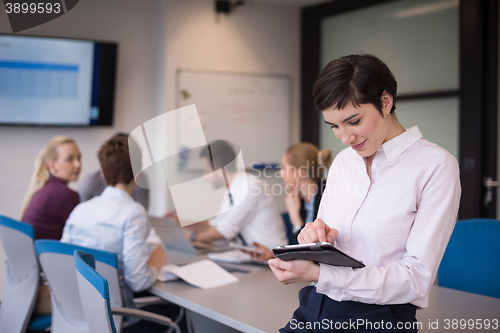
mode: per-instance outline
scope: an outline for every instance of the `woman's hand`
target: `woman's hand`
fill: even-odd
[[[319,278],[320,270],[320,266],[311,261],[307,260],[298,260],[284,261],[277,259],[270,259],[268,263],[271,269],[279,281],[286,285],[290,283],[305,282],[317,282]]]
[[[316,219],[313,223],[307,223],[299,234],[297,238],[299,244],[304,244],[320,242],[326,242],[333,243],[338,236],[338,232],[335,228],[330,228],[324,221],[320,219]]]

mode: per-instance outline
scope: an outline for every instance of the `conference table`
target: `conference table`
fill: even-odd
[[[194,328],[195,333],[213,332],[220,333],[243,332],[267,333],[276,332],[288,322],[299,303],[298,296],[299,290],[308,284],[302,283],[283,285],[278,281],[268,266],[252,265],[228,265],[232,268],[242,269],[247,272],[232,272],[240,281],[223,286],[209,289],[200,289],[180,280],[162,283],[158,281],[150,291],[154,294],[186,309]],[[430,295],[429,308],[417,311],[417,323],[420,332],[500,332],[500,299],[460,291],[437,286],[433,286]],[[169,264],[181,265],[204,259],[206,255],[190,255],[169,250]]]

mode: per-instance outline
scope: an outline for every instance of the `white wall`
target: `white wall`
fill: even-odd
[[[164,41],[163,34],[164,18],[162,14],[164,10],[164,2],[152,1],[145,6],[142,2],[132,0],[108,1],[89,0],[80,2],[74,9],[64,16],[40,26],[24,31],[23,34],[91,39],[119,42],[114,126],[99,128],[15,127],[0,126],[0,155],[2,159],[0,166],[0,213],[14,218],[18,217],[20,203],[28,186],[33,168],[34,157],[49,139],[59,134],[64,134],[74,137],[79,144],[83,157],[82,176],[98,168],[96,153],[101,143],[117,131],[130,131],[144,121],[162,112],[165,108],[164,81]],[[5,12],[0,10],[0,32],[7,33],[11,32]],[[70,184],[73,188],[77,184]]]
[[[176,109],[176,71],[180,68],[184,68],[259,73],[286,74],[292,76],[292,90],[291,141],[296,143],[300,139],[299,116],[300,37],[300,8],[296,5],[273,4],[258,2],[252,2],[237,8],[228,15],[220,15],[218,19],[214,11],[213,0],[170,0],[166,7],[166,41],[167,110]],[[175,128],[171,127],[169,131],[169,149],[175,152]],[[170,199],[168,207],[172,207]]]
[[[82,176],[98,168],[96,153],[101,143],[117,131],[130,131],[138,125],[165,110],[164,79],[164,57],[165,41],[163,32],[164,22],[164,2],[152,1],[144,6],[144,2],[132,0],[108,1],[89,0],[81,2],[69,13],[53,21],[23,32],[23,34],[91,39],[119,42],[115,107],[115,123],[113,127],[97,128],[13,127],[0,126],[0,214],[18,219],[19,208],[30,179],[33,168],[34,157],[49,139],[59,134],[73,136],[79,144],[83,157]],[[11,32],[3,6],[0,6],[0,32],[7,33]],[[0,255],[0,297],[5,278],[4,256],[2,248]],[[157,206],[153,201],[153,209]]]
[[[228,16],[222,16],[217,24],[212,0],[180,0],[139,2],[131,0],[111,0],[105,1],[89,0],[80,3],[69,13],[55,20],[22,32],[24,34],[93,39],[119,42],[119,50],[115,110],[115,123],[113,127],[96,128],[16,127],[0,126],[0,208],[1,213],[14,218],[18,217],[19,207],[30,180],[34,157],[49,139],[60,133],[75,137],[83,154],[82,176],[98,168],[96,152],[102,142],[117,131],[130,131],[143,122],[166,111],[175,109],[175,72],[179,67],[261,73],[277,73],[291,75],[293,82],[292,141],[299,141],[299,106],[300,11],[298,6],[252,3],[237,9]],[[151,213],[160,214],[166,208],[163,203],[165,197],[156,191],[153,195]],[[0,33],[11,33],[5,12],[0,10]],[[175,127],[169,132],[175,140]]]
[[[115,107],[115,125],[111,128],[62,128],[12,127],[0,126],[0,213],[17,219],[20,205],[32,174],[34,157],[50,138],[60,134],[72,136],[77,140],[83,155],[83,175],[98,168],[96,152],[100,144],[117,131],[130,131],[143,122],[167,111],[175,109],[175,70],[181,67],[229,71],[289,74],[293,81],[292,141],[299,141],[299,112],[300,10],[297,5],[253,3],[237,9],[228,16],[222,16],[217,24],[212,0],[175,0],[153,1],[119,0],[83,0],[69,13],[51,22],[22,32],[21,34],[92,39],[119,42],[119,51]],[[158,215],[167,210],[166,191],[152,191],[150,213]],[[0,9],[0,33],[11,33],[5,12]],[[5,278],[5,267],[0,266],[0,298]],[[173,146],[176,135],[176,127],[169,129],[169,144]],[[3,251],[0,246],[0,263],[4,262]]]

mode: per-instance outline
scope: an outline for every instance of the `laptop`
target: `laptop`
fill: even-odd
[[[166,248],[169,248],[195,255],[204,254],[211,252],[219,252],[231,249],[228,244],[228,242],[224,240],[221,242],[217,241],[217,243],[210,243],[192,242],[184,236],[186,234],[185,230],[181,228],[175,220],[171,218],[163,218],[148,216],[150,223],[164,244]]]

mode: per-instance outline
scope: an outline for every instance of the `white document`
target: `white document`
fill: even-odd
[[[254,262],[254,261],[251,255],[247,253],[243,252],[239,250],[232,250],[230,251],[221,252],[215,253],[209,253],[208,256],[209,259],[216,261],[231,263],[239,264],[244,263],[249,263]]]
[[[164,265],[160,270],[158,273],[157,279],[162,282],[172,281],[175,280],[179,279],[179,277],[173,273],[171,272],[179,268],[178,266],[169,264],[170,265]]]
[[[173,265],[164,265],[158,274],[158,280],[162,281],[162,282],[174,280],[176,277],[180,278],[189,283],[200,288],[205,289],[216,287],[239,281],[238,278],[221,267],[212,261],[207,259],[196,262],[181,267]]]

